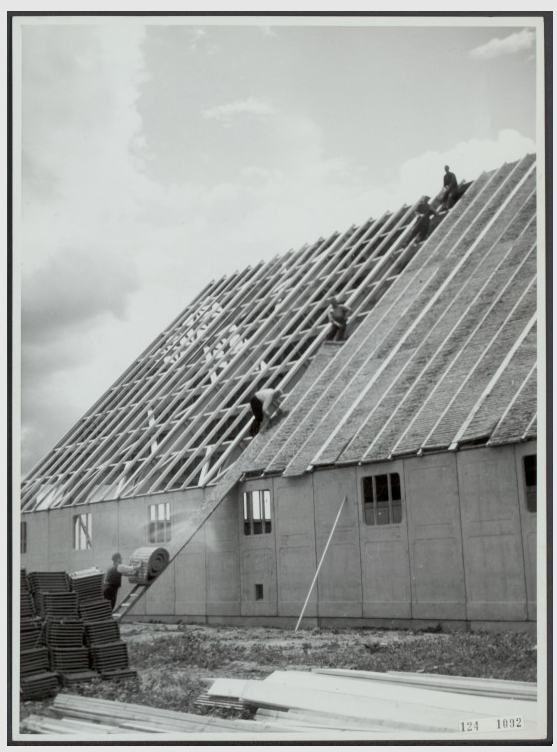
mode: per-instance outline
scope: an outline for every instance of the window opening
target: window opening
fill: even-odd
[[[74,515],[72,519],[73,525],[73,550],[88,550],[92,548],[92,515],[89,513],[82,513],[84,514]]]
[[[27,522],[23,520],[20,524],[20,553],[24,555],[27,551]]]
[[[362,477],[364,513],[364,520],[367,525],[379,525],[396,524],[402,522],[402,504],[400,482],[400,477],[398,473],[388,473]]]
[[[536,513],[537,511],[537,455],[528,455],[523,457],[523,462],[524,478],[526,493],[526,505],[529,512]]]
[[[149,521],[148,539],[150,543],[163,543],[171,540],[171,526],[170,503],[166,502],[149,505],[148,509]]]
[[[255,600],[263,600],[264,595],[263,594],[263,584],[255,584]]]
[[[270,490],[259,490],[255,491],[244,492],[243,497],[243,507],[244,529],[245,535],[254,535],[270,533],[272,529],[271,514],[271,497]]]

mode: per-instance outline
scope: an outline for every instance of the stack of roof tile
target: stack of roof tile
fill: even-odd
[[[37,578],[27,577],[26,569],[22,568],[20,574],[20,696],[23,701],[42,698],[56,693],[59,683],[57,674],[49,671],[49,661],[48,650],[41,645],[43,630],[43,620],[36,615],[32,596],[30,590],[30,586],[38,586]]]
[[[66,572],[62,571],[55,571],[53,572],[31,572],[28,576],[29,585],[32,592],[40,591],[45,592],[69,592],[69,584]]]
[[[70,574],[71,589],[79,594],[79,614],[84,623],[85,639],[89,651],[90,665],[95,672],[99,672],[103,679],[119,679],[136,677],[136,672],[130,669],[126,644],[120,640],[120,632],[118,624],[113,617],[110,602],[102,597],[102,587],[104,576],[100,570],[94,568]]]
[[[92,644],[99,645],[118,641],[120,637],[119,625],[114,619],[108,620],[88,621],[84,622],[86,643],[91,646]]]
[[[97,568],[89,569],[70,573],[69,577],[71,590],[77,593],[80,603],[85,601],[98,600],[102,598],[103,572]]]
[[[109,601],[103,598],[83,602],[79,601],[79,613],[81,618],[86,621],[93,621],[107,619],[112,619],[112,610]]]
[[[100,672],[101,678],[106,679],[131,678],[136,676],[136,672],[129,668],[129,663],[127,645],[121,639],[117,641],[99,644],[94,642],[90,647],[92,663],[93,668]]]
[[[59,683],[58,677],[56,673],[49,672],[45,672],[20,678],[20,697],[22,701],[41,699],[53,695],[58,691]]]
[[[35,605],[37,613],[46,619],[73,619],[78,617],[78,603],[77,594],[72,592],[42,592],[40,591],[35,594]]]
[[[30,593],[28,580],[26,575],[26,571],[23,567],[20,572],[20,617],[23,619],[35,616],[35,611],[33,601]]]
[[[42,622],[39,618],[35,617],[33,618],[22,618],[20,621],[20,650],[28,650],[39,646],[42,634]]]

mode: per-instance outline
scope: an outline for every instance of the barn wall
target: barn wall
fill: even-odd
[[[519,445],[442,453],[362,466],[326,469],[296,477],[277,477],[246,481],[230,493],[165,573],[139,602],[132,614],[139,618],[163,617],[224,623],[290,623],[299,617],[342,500],[347,496],[304,616],[318,623],[388,624],[447,622],[517,623],[536,619],[536,514],[527,509],[522,458],[537,451],[535,442]],[[203,499],[203,489],[186,491],[21,515],[27,523],[27,553],[20,558],[26,569],[74,570],[94,566],[107,568],[113,551],[120,550],[125,562],[137,547],[148,544],[148,506],[153,503],[170,502],[173,536]],[[400,477],[402,516],[396,524],[369,525],[364,512],[363,477],[395,473]],[[267,534],[245,535],[243,519],[243,493],[254,490],[271,491],[272,525]],[[87,513],[92,515],[92,549],[72,551],[72,517]],[[124,577],[121,597],[131,587]]]

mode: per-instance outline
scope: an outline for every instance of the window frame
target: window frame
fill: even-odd
[[[401,472],[375,472],[361,476],[362,510],[363,521],[366,526],[376,528],[388,527],[401,524],[404,518],[403,511],[403,492],[401,480]],[[388,519],[382,521],[386,511]],[[382,478],[386,478],[386,485],[378,486],[385,483]],[[395,476],[397,480],[393,483]]]
[[[84,512],[72,516],[72,550],[77,551],[88,551],[92,550],[93,546],[92,516],[91,512]]]
[[[525,498],[525,505],[526,509],[529,513],[534,515],[537,514],[537,453],[523,455],[521,464],[522,466],[522,475]],[[532,472],[534,475],[535,484],[528,484],[528,476],[532,477]],[[527,461],[534,459],[534,467],[527,468]]]
[[[244,536],[251,536],[264,535],[272,533],[273,527],[273,521],[271,497],[271,489],[253,489],[242,492],[242,515]]]
[[[147,539],[150,544],[158,544],[171,542],[172,534],[172,512],[170,502],[157,502],[148,505],[147,512],[148,517],[147,532]]]

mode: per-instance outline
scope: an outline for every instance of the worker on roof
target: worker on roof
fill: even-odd
[[[338,298],[334,297],[329,298],[329,307],[327,313],[328,319],[331,325],[331,329],[327,336],[327,340],[332,341],[342,341],[344,338],[350,312],[351,312],[349,307],[339,302]]]
[[[432,215],[438,217],[439,215],[428,203],[427,199],[423,199],[416,208],[415,213],[417,221],[415,226],[417,243],[423,242],[428,236],[430,228],[430,219]]]
[[[111,602],[112,611],[115,607],[118,591],[121,585],[122,575],[129,576],[135,575],[141,567],[141,564],[136,567],[128,566],[122,564],[122,557],[120,553],[114,553],[112,557],[113,564],[107,571],[104,578],[103,589],[103,597]]]
[[[455,174],[451,172],[449,165],[444,165],[445,173],[443,177],[443,194],[440,210],[446,210],[450,208],[455,204],[458,197],[458,182]]]
[[[281,407],[281,403],[283,396],[281,389],[264,388],[256,392],[249,402],[254,416],[250,429],[250,436],[255,436],[260,430],[264,430],[269,424],[274,416],[278,413],[280,414],[284,412]]]

